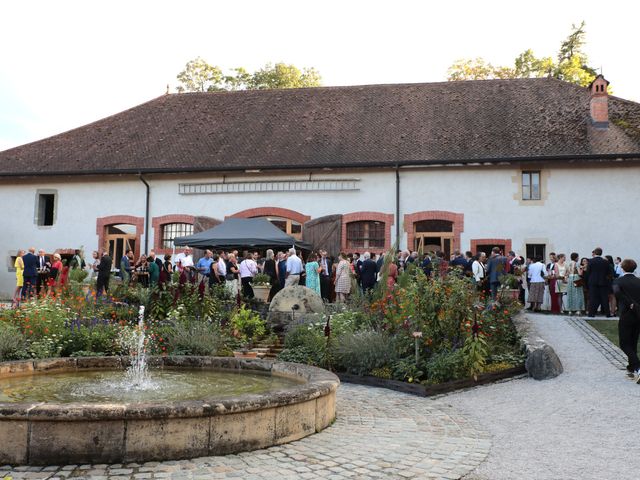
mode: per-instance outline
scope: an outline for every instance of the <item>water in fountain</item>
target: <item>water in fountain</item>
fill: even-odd
[[[145,389],[154,388],[154,384],[149,377],[146,355],[146,336],[144,320],[144,315],[145,307],[140,305],[139,313],[138,328],[124,339],[125,346],[128,348],[131,362],[125,373],[126,380],[133,389]]]

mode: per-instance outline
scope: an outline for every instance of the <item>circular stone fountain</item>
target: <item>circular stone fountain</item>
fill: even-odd
[[[332,373],[318,368],[292,363],[222,357],[184,357],[148,357],[147,361],[153,370],[168,374],[165,380],[171,388],[186,392],[177,399],[173,394],[162,398],[164,386],[142,401],[135,395],[110,399],[108,389],[92,390],[89,396],[77,398],[73,393],[74,376],[98,376],[115,371],[122,372],[131,363],[128,357],[66,358],[21,361],[0,363],[0,464],[26,464],[37,465],[117,463],[189,458],[200,456],[219,455],[261,448],[296,440],[326,428],[335,419],[335,394],[340,381]],[[226,382],[232,375],[254,377],[262,390],[258,393],[214,393],[199,388],[187,394],[187,387],[178,382],[182,377],[196,375],[196,380],[187,383],[203,386],[216,380],[212,376],[214,371],[220,372]],[[63,392],[51,392],[49,383],[55,384],[59,377]],[[27,383],[34,385],[33,393],[23,387]],[[55,381],[49,382],[39,376],[50,376]]]

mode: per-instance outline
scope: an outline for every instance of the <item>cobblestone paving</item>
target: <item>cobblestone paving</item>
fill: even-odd
[[[585,319],[576,317],[566,317],[567,322],[575,327],[589,343],[595,347],[612,364],[618,369],[625,370],[628,362],[625,354],[621,351],[619,347],[614,344],[602,334],[588,324]],[[608,319],[608,321],[617,321],[617,317],[613,319]],[[599,317],[598,320],[604,320]]]
[[[289,444],[256,451],[221,457],[206,457],[190,460],[118,465],[73,465],[61,467],[0,467],[0,480],[6,475],[15,479],[161,479],[222,479],[237,478],[245,480],[272,479],[284,480],[323,479],[333,480],[348,479],[388,479],[423,478],[458,479],[471,471],[487,458],[491,445],[490,437],[473,421],[461,415],[443,401],[423,398],[382,389],[342,384],[338,394],[338,418],[334,425],[320,433]]]

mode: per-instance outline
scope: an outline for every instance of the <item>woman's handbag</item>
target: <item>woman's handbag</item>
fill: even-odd
[[[575,280],[574,279],[573,283],[575,287],[582,287],[584,284],[584,280],[581,278],[579,278]]]

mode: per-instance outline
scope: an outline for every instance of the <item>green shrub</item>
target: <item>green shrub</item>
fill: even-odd
[[[266,333],[266,328],[264,322],[257,313],[242,306],[231,318],[231,325],[241,339],[246,342],[251,343],[262,336]]]
[[[397,357],[394,339],[386,333],[373,331],[363,331],[361,332],[344,334],[336,339],[333,350],[335,365],[337,369],[359,375],[367,374],[375,369],[390,365]]]
[[[88,271],[84,269],[76,268],[77,269],[72,269],[70,270],[68,275],[68,279],[73,282],[82,283],[87,277],[89,273]]]
[[[219,325],[206,322],[192,322],[188,324],[180,323],[176,323],[172,329],[167,331],[166,337],[169,347],[174,355],[191,355],[212,356],[217,355],[224,345],[224,342]]]
[[[25,338],[18,328],[12,325],[0,322],[0,361],[15,360],[26,358],[28,357]]]
[[[327,341],[320,329],[310,325],[298,325],[287,332],[284,343],[285,348],[278,358],[284,361],[288,361],[300,363],[307,363],[318,366],[326,366],[328,361],[327,354]]]
[[[431,384],[442,383],[457,379],[468,377],[468,371],[467,360],[463,351],[459,349],[454,351],[446,350],[442,351],[436,354],[428,360],[426,365],[427,373],[427,382]]]

